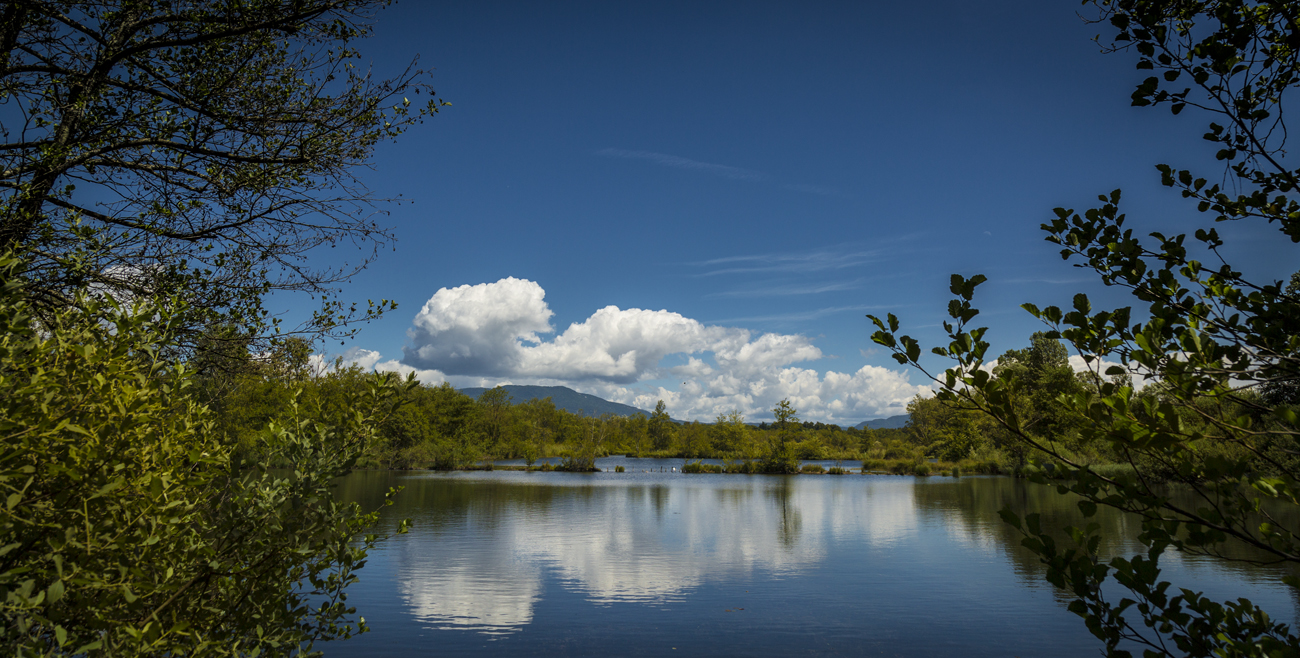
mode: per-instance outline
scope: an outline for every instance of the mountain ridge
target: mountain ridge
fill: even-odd
[[[649,416],[651,412],[627,405],[606,400],[596,396],[578,392],[565,386],[550,386],[516,385],[502,385],[512,399],[512,403],[517,404],[533,399],[550,397],[556,407],[577,414],[590,417],[598,417],[607,413],[622,416],[630,416],[639,413]],[[477,399],[481,394],[490,389],[479,387],[458,389],[463,393]]]
[[[910,419],[910,414],[902,414],[884,418],[868,420],[854,426],[858,429],[901,429],[905,427]]]
[[[639,413],[649,416],[651,412],[632,406],[606,400],[597,396],[578,392],[565,386],[510,385],[502,386],[511,397],[512,403],[517,404],[533,399],[550,397],[557,408],[590,417],[598,417],[607,413],[622,416],[629,416]],[[868,420],[853,426],[858,429],[903,429],[911,417],[907,414]],[[482,387],[459,388],[459,391],[476,399],[489,389]]]

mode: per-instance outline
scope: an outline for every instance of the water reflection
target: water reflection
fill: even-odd
[[[977,611],[955,622],[984,630],[1005,626],[1009,637],[1022,630],[1006,624],[1005,616],[1034,608],[1037,595],[1061,603],[1055,623],[1084,632],[1064,609],[1062,596],[1045,585],[1037,559],[1019,546],[1021,536],[996,517],[1002,505],[1042,513],[1045,527],[1056,528],[1079,521],[1073,502],[1048,489],[1005,478],[919,478],[884,476],[762,476],[625,473],[575,474],[510,472],[432,474],[356,473],[341,484],[344,495],[375,507],[387,486],[405,486],[396,505],[386,510],[384,524],[406,517],[416,522],[410,535],[393,540],[381,558],[405,610],[423,629],[468,630],[486,637],[506,638],[534,624],[548,600],[574,596],[597,608],[629,604],[634,609],[696,610],[703,590],[739,582],[744,589],[776,581],[786,582],[781,605],[798,596],[822,624],[823,609],[843,608],[845,628],[860,624],[855,606],[871,606],[880,628],[903,624],[929,628],[928,607],[988,605],[990,618]],[[1170,576],[1200,578],[1207,592],[1221,599],[1244,594],[1259,599],[1261,586],[1286,608],[1271,611],[1287,619],[1295,614],[1289,596],[1270,573],[1240,565],[1227,565],[1169,556]],[[1105,509],[1096,518],[1106,533],[1108,555],[1138,551],[1135,521]],[[805,579],[820,584],[799,589]]]
[[[442,559],[435,561],[428,548],[408,541],[402,547],[399,593],[416,619],[438,630],[459,629],[479,631],[486,634],[506,633],[517,630],[532,621],[534,606],[539,597],[540,575],[537,570],[505,553],[509,546],[457,556],[448,563]]]
[[[436,629],[461,628],[496,634],[516,630],[532,621],[544,571],[551,571],[566,587],[599,604],[626,602],[657,604],[675,602],[707,578],[722,581],[749,578],[757,571],[777,577],[793,576],[824,559],[828,542],[851,540],[885,547],[915,532],[918,522],[914,488],[903,478],[692,476],[487,473],[481,474],[434,474],[398,478],[392,482],[405,488],[386,518],[413,517],[416,529],[396,543],[400,594],[416,617]],[[391,473],[361,473],[348,483],[352,492],[384,490],[378,482],[364,483],[354,480],[395,479]]]
[[[417,617],[440,628],[454,626],[493,632],[510,631],[530,622],[543,571],[551,571],[566,587],[601,605],[622,602],[661,604],[676,601],[707,578],[728,579],[747,577],[756,570],[779,575],[795,573],[824,559],[826,537],[858,533],[869,539],[868,510],[859,496],[794,486],[788,478],[735,478],[719,487],[707,482],[620,484],[581,481],[591,476],[531,475],[553,481],[540,485],[510,474],[487,479],[447,476],[406,479],[402,484],[422,501],[442,501],[439,513],[426,515],[427,507],[399,506],[394,512],[416,517],[414,536],[403,539],[399,564],[401,592]],[[898,500],[877,510],[911,506],[908,488],[897,488],[882,498]],[[489,496],[462,497],[459,493],[467,488],[490,492]],[[888,523],[877,526],[892,534]],[[544,496],[547,505],[532,504]]]

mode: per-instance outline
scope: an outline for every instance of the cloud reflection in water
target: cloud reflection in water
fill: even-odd
[[[852,540],[880,546],[901,540],[917,531],[917,513],[912,487],[887,484],[866,485],[859,479],[816,480],[817,486],[800,486],[796,478],[730,476],[723,479],[685,478],[651,483],[596,481],[556,477],[547,482],[496,482],[473,495],[422,497],[426,500],[451,500],[454,507],[434,529],[416,531],[402,540],[398,560],[400,592],[415,617],[432,628],[473,630],[488,634],[510,633],[530,623],[541,592],[545,569],[564,587],[598,604],[661,604],[674,602],[704,582],[748,578],[757,570],[776,578],[791,577],[823,560],[829,542]],[[474,488],[473,479],[432,478],[431,485]],[[539,486],[550,490],[537,497]]]

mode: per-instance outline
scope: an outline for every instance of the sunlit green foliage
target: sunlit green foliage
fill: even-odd
[[[719,415],[710,429],[712,444],[712,451],[717,454],[733,454],[739,452],[745,443],[744,439],[746,427],[743,415],[737,410],[727,414]]]
[[[663,400],[658,400],[656,407],[649,419],[647,430],[653,448],[657,450],[664,450],[671,446],[675,429],[668,414]]]
[[[719,416],[714,424],[672,421],[664,404],[657,417],[638,414],[627,417],[606,414],[597,419],[557,408],[549,397],[514,403],[502,388],[489,389],[477,401],[445,383],[435,386],[415,386],[402,393],[403,404],[378,429],[377,439],[358,463],[363,467],[457,469],[475,468],[494,459],[523,459],[530,466],[545,456],[560,458],[577,471],[592,468],[595,458],[613,454],[633,456],[724,459],[736,462],[736,472],[796,472],[799,460],[859,460],[865,456],[921,458],[930,451],[910,430],[861,430],[820,423],[801,423],[789,414],[783,430],[775,424],[748,425],[739,411]],[[240,385],[216,406],[218,427],[242,443],[265,432],[267,425],[278,417],[269,401],[287,400],[293,390],[301,390],[302,399],[337,408],[340,394],[363,387],[370,375],[355,367],[336,365],[323,374],[303,378],[279,376],[281,372],[296,373],[296,368],[279,366],[273,357],[239,376]],[[795,413],[789,404],[783,413]],[[211,381],[200,377],[201,387]],[[652,427],[658,438],[652,441]]]
[[[377,422],[398,402],[403,387],[387,377],[370,376],[366,386],[346,394],[334,409],[298,401],[292,394],[285,409],[256,436],[241,445],[217,429],[210,411],[197,401],[190,367],[162,358],[182,316],[165,305],[138,304],[129,308],[90,297],[38,324],[30,314],[16,259],[0,258],[0,438],[0,602],[5,622],[0,628],[0,646],[7,655],[227,655],[284,654],[311,649],[312,642],[346,637],[366,629],[343,596],[377,537],[362,534],[378,517],[332,497],[332,480],[348,472],[373,441]],[[271,472],[268,462],[285,467]]]

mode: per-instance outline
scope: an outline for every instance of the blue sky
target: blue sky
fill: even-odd
[[[376,153],[374,167],[360,176],[377,195],[407,200],[386,208],[399,241],[343,289],[345,300],[396,299],[401,306],[347,344],[323,347],[380,369],[415,370],[427,382],[561,384],[647,409],[662,397],[675,417],[706,420],[735,407],[757,422],[781,397],[791,397],[804,419],[848,423],[895,414],[928,383],[918,372],[907,373],[871,343],[867,313],[894,312],[927,347],[940,340],[951,272],[989,276],[977,299],[996,353],[1025,345],[1040,325],[1017,306],[1024,302],[1067,305],[1074,292],[1096,294],[1097,306],[1129,303],[1060,259],[1038,228],[1057,206],[1085,209],[1102,193],[1123,187],[1126,210],[1137,230],[1193,230],[1194,211],[1158,183],[1157,162],[1219,174],[1211,145],[1199,141],[1207,116],[1128,106],[1132,86],[1143,78],[1129,54],[1102,55],[1091,37],[1108,30],[1082,21],[1075,2],[787,3],[427,3],[408,0],[378,14],[375,36],[362,45],[378,73],[395,73],[416,55],[450,108]],[[1264,278],[1283,278],[1299,266],[1267,228],[1230,229],[1243,268]],[[307,312],[305,300],[276,299],[291,319]]]

